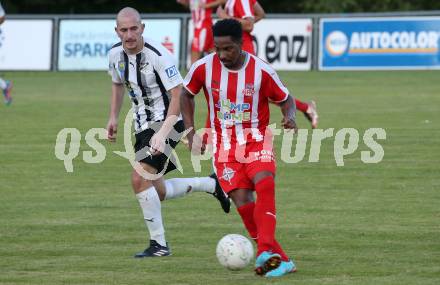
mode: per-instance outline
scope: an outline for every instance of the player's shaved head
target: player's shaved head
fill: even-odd
[[[136,9],[129,7],[125,7],[117,14],[115,30],[122,43],[125,50],[132,54],[136,54],[142,50],[144,44],[142,35],[144,30],[145,26],[141,21],[141,17],[139,13]]]
[[[136,22],[141,22],[141,18],[140,14],[136,9],[129,7],[125,7],[118,12],[116,20],[118,25],[122,19],[130,18],[134,18]]]

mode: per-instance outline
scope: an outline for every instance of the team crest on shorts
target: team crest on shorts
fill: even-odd
[[[232,169],[227,167],[226,166],[223,170],[222,176],[219,178],[221,178],[229,182],[230,184],[231,182],[231,181],[235,174],[235,171]]]

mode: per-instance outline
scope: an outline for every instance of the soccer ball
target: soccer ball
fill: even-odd
[[[238,270],[242,269],[247,266],[250,262],[254,254],[252,243],[245,237],[241,235],[237,234],[229,234],[225,236],[217,243],[216,253],[219,263],[228,269],[233,270]]]

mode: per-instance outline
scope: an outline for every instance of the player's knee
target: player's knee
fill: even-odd
[[[261,171],[257,173],[256,173],[252,179],[252,180],[255,186],[257,184],[264,179],[269,177],[273,179],[274,179],[274,176],[272,172],[268,171]]]
[[[141,178],[134,170],[131,175],[131,179],[132,187],[135,192],[137,192],[136,189],[137,191],[139,187],[141,182]]]
[[[139,193],[152,186],[152,182],[146,180],[135,171],[133,171],[131,177],[132,187],[135,193]]]
[[[237,189],[228,193],[228,195],[234,203],[236,207],[237,208],[238,208],[247,204],[250,203],[254,202],[252,191],[248,190],[241,189]]]

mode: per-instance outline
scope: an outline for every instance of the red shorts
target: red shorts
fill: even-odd
[[[252,159],[248,162],[238,162],[234,160],[226,162],[220,162],[214,161],[214,167],[221,186],[224,192],[228,193],[233,190],[238,189],[247,189],[254,190],[254,184],[252,179],[258,172],[265,171],[271,172],[275,176],[276,168],[275,156],[271,147],[268,149],[264,149],[262,143],[250,143],[246,148],[247,153],[253,152]]]
[[[212,29],[210,26],[203,26],[199,29],[195,29],[194,32],[194,38],[193,38],[191,50],[195,52],[209,52],[213,50],[214,46],[213,36]]]

